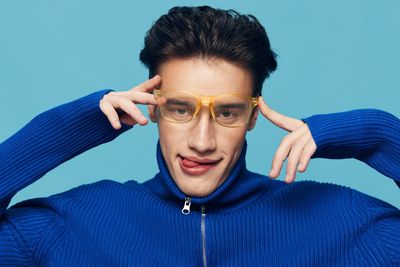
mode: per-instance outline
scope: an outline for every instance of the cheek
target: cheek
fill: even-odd
[[[158,130],[159,134],[160,144],[163,149],[165,153],[167,149],[170,152],[172,152],[182,145],[185,140],[187,139],[187,131],[183,130],[182,129],[177,127],[178,125],[164,121],[162,119],[158,121]],[[168,154],[164,154],[164,155],[168,155],[169,153]]]
[[[221,150],[225,150],[227,154],[228,153],[231,154],[235,152],[238,148],[242,147],[247,131],[245,127],[241,127],[239,128],[229,128],[221,129],[221,131],[218,139],[218,143],[220,147]]]
[[[220,135],[224,137],[225,140],[228,140],[229,143],[234,140],[236,142],[238,142],[240,140],[244,139],[247,132],[247,131],[246,127],[230,128],[226,128],[226,127],[220,129]]]

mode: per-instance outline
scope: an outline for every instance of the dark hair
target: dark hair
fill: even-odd
[[[260,95],[264,80],[277,68],[276,55],[272,50],[265,29],[253,15],[244,15],[232,10],[225,10],[217,9],[207,6],[199,7],[175,7],[170,9],[167,14],[163,15],[157,20],[146,34],[143,48],[140,54],[140,60],[149,70],[149,78],[153,77],[157,72],[159,66],[170,59],[177,58],[199,57],[204,58],[221,58],[243,67],[251,72],[253,79],[253,95]]]

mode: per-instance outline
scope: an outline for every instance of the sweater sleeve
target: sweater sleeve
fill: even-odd
[[[24,239],[27,237],[22,237],[19,230],[13,221],[20,216],[26,218],[27,214],[16,215],[13,211],[8,212],[7,208],[11,199],[17,192],[40,178],[48,172],[64,162],[94,147],[112,140],[125,131],[132,127],[122,123],[122,129],[118,130],[113,129],[105,115],[100,111],[99,102],[102,97],[112,90],[102,90],[51,109],[35,117],[24,127],[15,134],[0,144],[0,266],[11,266],[3,263],[18,264],[28,264],[30,250],[26,244],[33,241]],[[53,213],[49,210],[38,210],[32,213],[31,228],[27,230],[32,232],[31,238],[35,238],[52,220]]]
[[[363,162],[384,175],[394,180],[400,188],[400,120],[396,117],[388,112],[376,109],[358,109],[348,111],[335,113],[314,115],[310,117],[302,119],[308,126],[315,142],[318,147],[312,158],[326,158],[335,159],[354,158]]]
[[[352,204],[355,215],[353,218],[358,221],[358,225],[360,225],[360,237],[356,244],[366,266],[400,266],[400,210],[393,206],[381,200],[354,190],[351,191],[352,200]]]

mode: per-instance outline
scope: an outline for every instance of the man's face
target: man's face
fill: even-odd
[[[248,124],[234,128],[225,127],[215,122],[212,117],[207,106],[202,106],[196,117],[191,121],[184,123],[179,123],[168,121],[160,115],[159,108],[149,107],[150,118],[158,123],[159,136],[161,149],[169,171],[173,179],[182,192],[188,196],[202,197],[210,194],[221,185],[230,173],[240,154],[244,143],[246,132],[254,127],[258,112],[254,112]],[[211,60],[206,60],[198,58],[188,58],[186,59],[172,59],[161,65],[159,71],[162,81],[160,88],[162,93],[169,90],[184,90],[195,94],[212,96],[226,94],[240,94],[246,96],[252,96],[252,81],[251,74],[245,69],[221,59]]]

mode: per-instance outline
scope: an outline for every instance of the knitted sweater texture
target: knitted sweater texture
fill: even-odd
[[[249,171],[245,165],[246,144],[242,150],[239,160],[225,182],[210,195],[204,198],[185,196],[171,179],[158,144],[157,155],[159,171],[154,177],[143,183],[130,180],[123,183],[107,180],[86,184],[52,196],[27,200],[8,207],[11,199],[18,191],[32,183],[62,163],[96,146],[111,141],[132,127],[126,125],[120,130],[114,130],[99,108],[99,101],[109,90],[102,90],[47,111],[37,116],[18,132],[0,144],[0,266],[265,266],[400,266],[400,210],[385,202],[344,186],[310,181],[299,181],[289,184]],[[362,161],[400,185],[400,120],[389,113],[375,109],[359,109],[344,112],[316,115],[302,119],[309,127],[318,149],[312,158],[352,158]],[[190,214],[184,215],[181,211],[185,203],[190,206]]]

